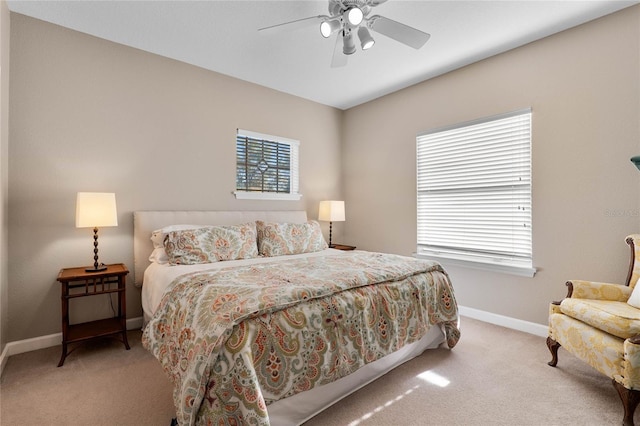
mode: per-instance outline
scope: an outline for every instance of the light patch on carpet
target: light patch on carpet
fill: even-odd
[[[358,419],[348,423],[348,426],[357,426],[362,422],[367,420],[373,417],[374,415],[379,413],[385,409],[391,406],[413,392],[416,389],[420,386],[415,386],[411,389],[407,390],[404,394],[398,395],[395,399],[387,401],[386,403],[382,405],[377,407],[368,413],[365,414]]]
[[[416,376],[427,382],[443,388],[449,385],[450,381],[446,378],[438,374],[431,371],[426,371]]]

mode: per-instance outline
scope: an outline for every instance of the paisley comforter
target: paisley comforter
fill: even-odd
[[[187,274],[175,280],[143,333],[143,344],[160,362],[174,384],[174,401],[179,424],[210,424],[225,425],[246,424],[269,425],[267,406],[272,402],[344,377],[361,367],[420,339],[434,324],[443,328],[449,348],[453,347],[459,339],[457,306],[448,276],[437,263],[394,255],[364,252],[353,252],[340,256],[327,256],[290,260]]]

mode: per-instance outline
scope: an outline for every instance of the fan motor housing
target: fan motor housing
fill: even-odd
[[[329,4],[328,9],[331,16],[336,16],[340,15],[347,10],[356,7],[360,8],[365,16],[370,12],[371,8],[376,6],[387,1],[388,0],[329,0]]]

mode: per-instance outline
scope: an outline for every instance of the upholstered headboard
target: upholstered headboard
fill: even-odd
[[[153,231],[169,225],[183,224],[194,225],[234,225],[259,220],[271,222],[303,223],[307,221],[306,211],[136,211],[134,215],[134,281],[137,286],[142,284],[144,272],[150,263],[148,259],[153,250],[153,245],[150,238]]]

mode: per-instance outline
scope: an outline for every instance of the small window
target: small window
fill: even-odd
[[[236,187],[235,196],[239,199],[296,200],[300,199],[298,183],[299,179],[298,165],[299,157],[299,141],[295,140],[238,129],[236,140]]]
[[[530,276],[535,273],[532,264],[531,160],[531,110],[528,109],[430,131],[417,136],[417,255],[453,263]]]

